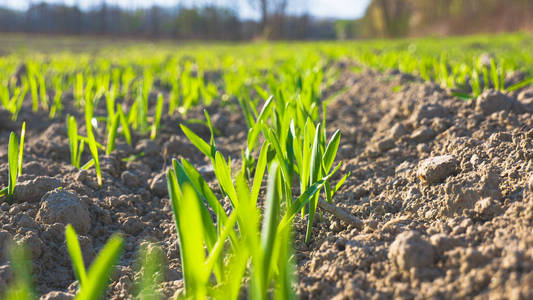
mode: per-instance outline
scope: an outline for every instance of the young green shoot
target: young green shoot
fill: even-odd
[[[93,101],[90,99],[85,99],[86,103],[85,108],[85,116],[87,135],[87,141],[92,157],[92,164],[94,164],[96,170],[98,186],[102,187],[102,177],[99,160],[98,147],[93,131],[93,126],[92,124],[94,107],[93,106]]]
[[[11,132],[8,145],[8,186],[1,190],[0,191],[0,198],[7,197],[7,202],[12,203],[13,201],[16,183],[18,178],[21,174],[22,170],[23,154],[24,143],[25,133],[25,121],[22,126],[21,137],[20,145],[15,133]]]
[[[71,164],[75,167],[79,169],[81,162],[81,157],[83,153],[85,143],[84,140],[79,137],[78,132],[78,127],[77,122],[74,116],[68,115],[66,120],[67,126],[67,132],[71,157]]]
[[[81,250],[76,232],[72,225],[68,224],[65,231],[66,243],[73,267],[74,273],[79,283],[79,289],[75,298],[85,300],[98,299],[103,295],[108,285],[108,279],[120,257],[124,246],[124,240],[120,235],[116,234],[110,237],[108,241],[100,251],[87,272],[86,271]]]
[[[164,99],[162,94],[158,94],[157,102],[156,107],[155,114],[151,128],[151,132],[150,137],[153,141],[156,138],[159,131],[161,118],[163,110]]]

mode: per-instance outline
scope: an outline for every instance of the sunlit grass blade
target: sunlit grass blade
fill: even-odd
[[[8,203],[13,201],[14,192],[17,180],[18,174],[18,167],[19,147],[17,138],[14,132],[11,132],[9,140],[8,149],[8,192],[7,190]]]
[[[344,175],[337,183],[335,187],[332,192],[334,194],[340,189],[345,182],[348,177],[351,176],[351,172],[348,172],[350,173]]]
[[[273,96],[270,96],[266,101],[255,122],[253,126],[249,129],[247,141],[247,151],[251,151],[255,148],[257,141],[259,135],[262,129],[263,123],[269,115],[271,108],[274,103]]]
[[[7,300],[18,300],[22,299],[27,300],[37,299],[37,295],[33,287],[33,281],[31,273],[32,271],[32,263],[30,250],[25,245],[17,245],[15,242],[7,245],[7,249],[11,260],[11,264],[14,276],[14,281],[4,294],[4,291],[0,291],[0,298]]]
[[[87,282],[87,276],[80,246],[77,235],[72,225],[68,224],[66,228],[65,233],[67,249],[69,253],[76,278],[79,282],[80,288],[81,291]]]
[[[117,105],[117,114],[119,118],[121,125],[122,133],[128,144],[128,145],[132,145],[131,131],[130,130],[129,124],[126,118],[123,110],[121,105]]]
[[[214,158],[212,154],[211,153],[211,149],[210,145],[203,140],[191,130],[186,126],[182,124],[180,124],[180,126],[183,132],[195,147],[208,157],[213,158]]]
[[[89,129],[88,136],[89,140],[88,145],[89,145],[89,149],[92,155],[97,177],[97,182],[99,186],[102,186],[102,176],[99,161],[98,148],[97,148],[95,139],[94,134],[93,134],[91,129]]]
[[[116,139],[120,118],[121,117],[117,114],[110,119],[112,119],[108,133],[106,149],[105,151],[106,155],[109,155],[115,148]]]
[[[262,147],[258,158],[254,176],[251,194],[251,199],[253,203],[252,205],[255,206],[257,202],[262,182],[266,168],[267,164],[267,156],[269,148],[269,143],[264,143]]]
[[[529,85],[533,85],[533,77],[532,77],[530,78],[529,78],[514,84],[506,88],[506,91],[511,92],[517,90],[518,90]]]
[[[93,262],[87,274],[86,283],[81,291],[76,296],[75,300],[87,300],[98,299],[104,293],[107,288],[110,276],[122,253],[124,245],[124,239],[119,235],[115,233],[107,242]]]
[[[194,189],[203,197],[210,207],[215,213],[219,222],[225,222],[227,218],[226,214],[222,206],[209,186],[206,181],[202,178],[201,174],[197,171],[191,163],[182,157],[181,164],[178,164],[176,160],[173,164],[178,177],[180,172],[185,173]]]
[[[215,173],[220,185],[223,190],[228,196],[234,208],[238,206],[238,200],[236,191],[232,181],[231,172],[231,167],[226,161],[220,152],[216,152],[215,159]]]
[[[271,262],[272,254],[276,237],[276,229],[279,223],[280,209],[280,188],[279,165],[275,160],[270,167],[267,188],[264,217],[261,232],[261,245],[263,254],[262,277],[262,286],[264,290],[268,289],[268,273],[271,268]]]
[[[23,157],[23,155],[24,143],[26,131],[26,122],[23,122],[21,132],[20,142],[18,154],[18,175],[19,177],[22,173]]]
[[[490,58],[490,75],[492,80],[493,86],[495,90],[501,90],[499,79],[498,69],[495,62],[494,58]]]
[[[178,234],[182,264],[182,270],[186,296],[198,299],[203,299],[206,295],[206,286],[209,274],[205,274],[203,268],[199,267],[205,263],[205,254],[203,242],[204,238],[204,234],[201,214],[197,197],[192,187],[185,185],[183,192],[179,187],[176,175],[170,168],[167,172],[167,184],[177,230]],[[188,230],[195,227],[195,231]]]
[[[87,134],[87,144],[89,145],[89,149],[93,158],[94,164],[96,170],[97,180],[98,186],[102,187],[102,177],[99,160],[98,147],[95,137],[93,133],[93,128],[92,124],[94,107],[91,99],[86,99],[85,113],[86,126]]]
[[[164,99],[162,94],[158,94],[158,95],[155,114],[153,123],[151,127],[151,133],[150,137],[152,140],[156,138],[159,131],[161,118],[163,110]]]
[[[324,168],[326,172],[329,172],[332,166],[337,153],[340,141],[340,132],[338,129],[333,135],[326,147],[323,157],[323,160],[322,160]]]
[[[173,166],[178,182],[179,186],[190,186],[194,189],[197,194],[197,198],[199,202],[199,207],[202,219],[202,223],[205,239],[207,250],[210,251],[214,246],[217,240],[217,231],[216,229],[210,213],[203,201],[200,200],[201,196],[196,189],[192,183],[190,178],[186,174],[176,159],[173,159]],[[215,270],[215,274],[219,280],[221,280],[222,274],[222,268],[221,264],[216,266]],[[217,206],[218,200],[213,203],[213,209],[222,210],[220,213],[225,215],[221,206]]]
[[[164,279],[163,272],[163,258],[164,254],[158,246],[150,244],[146,244],[141,246],[138,256],[138,262],[142,271],[142,275],[136,285],[139,290],[137,297],[140,300],[154,300],[163,299],[163,297],[158,290]]]
[[[67,132],[68,138],[71,157],[71,164],[78,168],[79,168],[78,159],[78,145],[79,147],[78,138],[78,128],[76,119],[72,116],[68,114],[66,124],[67,122]]]
[[[28,74],[28,79],[30,86],[31,95],[32,99],[32,109],[35,113],[38,110],[39,106],[39,102],[37,88],[37,83],[33,74],[31,73]]]
[[[319,123],[316,130],[311,153],[310,162],[310,168],[309,185],[311,185],[318,180],[321,175],[321,163],[322,159],[320,150],[321,127]],[[308,219],[306,235],[305,242],[309,243],[311,236],[312,227],[317,207],[318,199],[318,195],[314,195],[316,196],[309,202],[308,207]]]

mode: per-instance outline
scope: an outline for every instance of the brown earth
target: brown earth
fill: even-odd
[[[343,173],[351,171],[351,176],[334,201],[365,223],[361,231],[326,214],[316,226],[314,238],[310,245],[303,244],[304,222],[299,219],[296,224],[296,253],[299,279],[298,292],[302,299],[431,298],[500,298],[527,299],[533,296],[533,206],[533,93],[522,92],[507,96],[494,92],[488,92],[475,101],[460,101],[435,85],[405,74],[364,71],[360,74],[344,73],[336,87],[348,86],[349,91],[332,102],[328,112],[328,129],[341,129],[342,135],[338,159],[344,161]],[[122,232],[126,240],[125,251],[108,293],[110,300],[127,298],[139,273],[133,267],[139,245],[145,241],[158,242],[166,255],[166,281],[161,288],[169,298],[182,286],[178,245],[164,180],[163,171],[173,157],[186,157],[196,165],[215,189],[216,184],[208,162],[180,132],[177,118],[164,118],[161,136],[154,141],[135,137],[134,148],[119,143],[116,153],[101,158],[104,177],[104,188],[98,188],[94,171],[79,171],[69,165],[69,150],[63,121],[49,121],[45,114],[32,114],[28,105],[19,118],[27,121],[28,132],[23,175],[18,182],[16,204],[0,203],[0,291],[12,280],[12,272],[3,249],[11,240],[26,242],[32,253],[36,286],[42,295],[55,291],[74,293],[77,288],[64,242],[64,225],[71,222],[79,234],[87,265],[113,232]],[[216,141],[223,153],[238,161],[247,130],[239,110],[213,106],[208,108],[220,133]],[[0,144],[6,146],[10,130],[19,130],[21,123],[9,121],[7,115],[0,111]],[[0,154],[0,184],[7,184],[7,147],[1,147]],[[190,126],[207,139],[208,130],[199,124]],[[202,119],[204,114],[197,108],[187,117]],[[128,163],[122,159],[142,152],[144,156]],[[57,299],[58,293],[51,293],[47,299]],[[76,114],[67,104],[66,113]]]
[[[527,299],[533,298],[533,174],[533,120],[531,99],[525,90],[510,97],[494,92],[487,92],[475,101],[462,101],[452,97],[432,83],[424,83],[405,74],[367,72],[359,75],[347,75],[343,80],[351,89],[331,106],[329,112],[329,128],[340,128],[343,133],[340,158],[345,161],[344,171],[351,171],[352,175],[335,201],[365,222],[364,230],[347,227],[335,220],[319,224],[314,242],[308,247],[299,243],[298,250],[300,283],[298,289],[301,298],[368,299],[452,299],[456,298]]]

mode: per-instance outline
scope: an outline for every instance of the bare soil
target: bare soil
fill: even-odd
[[[405,74],[364,71],[358,74],[345,72],[335,87],[349,87],[348,91],[333,101],[328,110],[328,129],[341,129],[342,135],[338,159],[345,162],[341,174],[351,170],[352,174],[334,200],[336,204],[364,222],[363,229],[356,229],[325,213],[316,225],[314,238],[308,246],[303,243],[305,228],[303,220],[298,220],[295,227],[296,251],[299,282],[297,290],[301,299],[387,299],[454,298],[533,299],[533,140],[533,93],[524,92],[507,95],[489,91],[474,101],[461,101],[435,85]],[[161,135],[154,141],[135,136],[134,147],[119,143],[113,155],[101,157],[105,185],[98,189],[94,170],[80,171],[71,166],[64,121],[49,121],[45,114],[31,112],[30,106],[24,107],[20,120],[26,120],[28,131],[24,165],[14,204],[0,203],[0,290],[5,289],[13,277],[5,252],[6,245],[13,240],[26,242],[32,253],[36,287],[45,299],[59,299],[57,291],[72,295],[77,287],[64,242],[64,226],[71,222],[79,233],[85,260],[88,265],[112,233],[122,232],[126,240],[126,247],[108,293],[108,299],[127,299],[139,274],[134,268],[137,249],[146,241],[158,243],[166,255],[166,280],[161,289],[170,298],[182,286],[178,245],[163,172],[173,157],[186,157],[199,168],[216,191],[216,185],[209,163],[180,132],[178,125],[182,120],[176,117],[164,117]],[[220,133],[216,140],[223,153],[238,162],[241,148],[246,138],[246,128],[240,111],[215,105],[208,108]],[[7,143],[9,132],[20,129],[21,121],[11,122],[6,112],[0,112],[0,167],[0,184],[7,184]],[[209,131],[204,126],[192,124],[192,128],[206,139]],[[187,117],[203,119],[202,109],[195,109]],[[124,159],[141,153],[145,154],[127,163]],[[64,113],[77,114],[67,105]]]

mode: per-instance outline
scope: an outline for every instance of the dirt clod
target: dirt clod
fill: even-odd
[[[43,243],[42,241],[35,232],[33,232],[29,231],[19,242],[27,246],[29,249],[31,253],[31,257],[36,259],[40,257],[42,253]]]
[[[427,126],[422,126],[416,130],[411,134],[410,138],[416,142],[421,143],[426,142],[432,139],[436,134],[434,130]]]
[[[421,161],[418,167],[417,176],[424,182],[428,184],[432,184],[440,182],[450,175],[456,173],[458,166],[457,159],[452,155],[443,155],[429,158]]]
[[[155,194],[160,197],[166,196],[168,192],[167,189],[167,184],[165,171],[155,176],[150,186],[151,191]]]
[[[52,291],[40,297],[40,300],[70,300],[74,299],[74,295],[72,294],[60,291]]]
[[[490,219],[501,212],[501,207],[499,203],[493,199],[489,197],[485,197],[487,198],[482,199],[475,204],[475,212],[477,213],[479,218],[486,221]]]
[[[442,255],[445,252],[453,249],[463,244],[464,242],[459,239],[455,238],[443,233],[439,233],[439,234],[432,235],[430,238],[430,242],[438,252],[438,253]]]
[[[14,196],[14,202],[20,203],[23,202],[38,202],[45,193],[61,186],[62,186],[62,182],[56,178],[43,176],[40,176],[35,179],[18,183],[15,187]]]
[[[121,174],[121,178],[124,183],[129,187],[132,188],[136,188],[141,186],[142,184],[142,180],[141,176],[138,175],[131,171],[125,171]]]
[[[148,139],[144,139],[139,141],[134,150],[138,153],[144,153],[145,156],[151,156],[159,154],[159,150],[160,150],[159,146],[152,140]]]
[[[408,271],[412,268],[429,267],[435,262],[435,251],[432,245],[426,240],[421,237],[420,234],[414,231],[409,231],[399,234],[389,248],[388,257],[401,271]]]
[[[57,189],[46,194],[41,201],[41,206],[37,214],[37,220],[45,224],[63,223],[64,225],[71,224],[79,234],[85,234],[90,230],[91,224],[91,218],[88,210],[85,204],[71,191]]]
[[[124,221],[123,225],[124,231],[129,234],[134,235],[139,233],[143,230],[144,226],[144,225],[138,218],[134,217],[129,217]]]
[[[493,90],[487,90],[482,93],[476,100],[476,110],[484,114],[485,115],[489,115],[495,112],[502,111],[508,111],[514,108],[517,109],[519,104],[516,100],[497,91]]]

